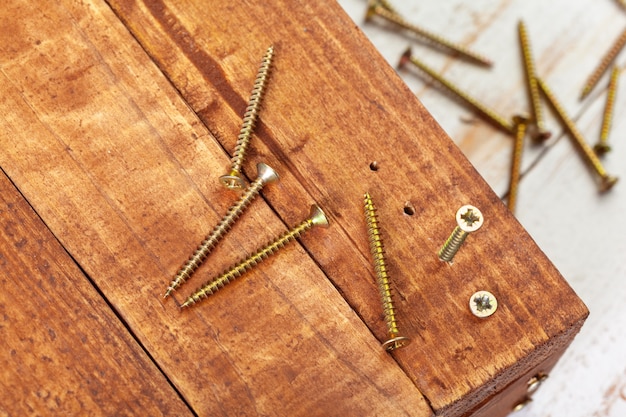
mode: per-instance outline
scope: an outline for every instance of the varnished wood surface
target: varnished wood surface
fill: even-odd
[[[463,415],[567,345],[582,325],[587,309],[452,142],[336,4],[295,4],[281,1],[238,7],[222,1],[205,8],[197,2],[93,2],[62,2],[36,14],[30,5],[15,0],[2,9],[2,123],[0,166],[87,275],[195,413],[202,415],[432,415]],[[220,187],[216,177],[225,173],[260,57],[270,43],[276,46],[276,56],[258,127],[244,171],[253,178],[255,162],[264,161],[280,172],[281,182],[267,188],[195,277],[168,301],[160,296],[180,265],[237,197]],[[259,245],[305,218],[312,202],[319,202],[331,219],[329,230],[314,230],[251,273],[193,309],[180,313],[177,303],[195,287]],[[389,356],[379,346],[386,336],[367,246],[361,195],[369,190],[377,203],[395,287],[402,331],[414,339],[412,345]],[[452,265],[440,262],[435,254],[453,228],[455,209],[468,202],[479,207],[487,218],[483,229],[470,237]],[[486,288],[498,295],[499,313],[488,320],[478,320],[466,309],[470,294]],[[416,209],[413,215],[403,213],[407,203]]]

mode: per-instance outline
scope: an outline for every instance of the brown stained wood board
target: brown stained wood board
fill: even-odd
[[[4,174],[0,172],[0,312],[0,337],[2,348],[0,355],[0,416],[86,415],[192,415],[191,411],[110,309],[65,251]]]
[[[213,2],[209,8],[196,1],[165,1],[133,2],[114,0],[108,2],[228,152],[233,149],[247,98],[262,54],[270,43],[276,47],[274,64],[257,131],[245,170],[253,178],[255,162],[266,161],[282,175],[281,184],[264,192],[268,203],[289,224],[296,222],[305,204],[314,199],[331,215],[332,228],[305,243],[310,255],[382,342],[386,335],[369,256],[362,206],[362,193],[370,191],[377,205],[394,282],[400,326],[414,341],[411,346],[393,354],[439,415],[462,415],[568,344],[587,316],[587,309],[536,245],[432,118],[334,2],[317,3],[276,1],[234,6],[229,2]],[[477,206],[486,217],[483,228],[470,237],[451,265],[440,262],[435,254],[455,226],[454,212],[465,203]],[[497,314],[486,320],[476,319],[468,310],[469,295],[482,288],[494,292],[500,304]],[[403,214],[406,203],[416,208],[413,215]],[[379,163],[376,172],[369,169],[372,161]]]
[[[305,195],[293,195],[295,205],[284,216],[259,199],[196,276],[170,300],[161,297],[176,270],[237,197],[220,186],[216,178],[228,165],[228,155],[107,5],[97,0],[81,2],[63,1],[38,9],[29,3],[15,0],[4,4],[0,12],[0,115],[0,166],[96,286],[197,415],[432,415],[431,409],[409,377],[392,357],[381,350],[377,339],[341,295],[303,245],[314,240],[334,245],[327,230],[314,230],[252,273],[197,307],[181,313],[177,304],[196,286],[259,245],[304,218],[315,199]],[[278,185],[267,195],[286,199],[294,188]],[[86,390],[82,396],[98,396]]]

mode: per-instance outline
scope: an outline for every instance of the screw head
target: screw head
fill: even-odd
[[[310,219],[313,225],[317,226],[328,227],[329,225],[328,219],[323,211],[317,204],[312,204],[310,214]]]
[[[402,336],[398,336],[390,339],[384,342],[382,345],[383,348],[388,351],[392,351],[396,349],[401,348],[410,344],[410,339],[406,337]]]
[[[238,171],[231,171],[228,175],[224,175],[219,178],[220,182],[227,188],[233,190],[237,190],[245,188],[245,184]]]
[[[464,205],[457,211],[456,216],[456,220],[459,227],[463,231],[468,233],[473,232],[477,230],[483,225],[484,219],[482,214],[479,209],[471,205]]]
[[[496,310],[498,305],[497,300],[494,295],[487,291],[478,291],[471,296],[469,302],[469,306],[472,313],[477,317],[484,318],[492,315]]]
[[[608,175],[601,178],[600,189],[601,192],[605,192],[609,190],[617,183],[618,179],[618,177]]]
[[[275,182],[279,180],[279,175],[275,172],[273,168],[264,163],[257,163],[257,174],[258,178],[261,178],[264,184]]]
[[[595,144],[593,148],[593,149],[598,156],[601,156],[611,151],[611,146],[606,143],[600,142],[596,144]]]

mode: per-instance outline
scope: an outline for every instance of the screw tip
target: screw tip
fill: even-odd
[[[181,304],[180,308],[182,309],[187,308],[196,303],[195,302],[191,297],[186,300],[186,301]]]
[[[170,289],[169,287],[163,296],[163,299],[165,299],[172,293],[174,289],[170,287]]]

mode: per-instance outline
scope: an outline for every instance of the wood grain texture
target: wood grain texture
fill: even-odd
[[[91,415],[117,415],[121,416],[142,415],[192,415],[190,410],[143,350],[129,334],[107,304],[4,174],[0,172],[0,283],[0,338],[2,345],[0,356],[0,416]]]
[[[324,205],[336,226],[328,230],[329,239],[307,241],[307,247],[320,266],[381,341],[386,332],[377,306],[378,298],[370,266],[360,199],[366,189],[376,198],[392,274],[397,278],[399,321],[415,340],[412,346],[397,353],[396,357],[438,413],[457,415],[467,411],[532,367],[569,343],[587,315],[586,308],[469,164],[389,67],[382,65],[376,52],[331,3],[322,8],[294,2],[275,2],[236,8],[217,2],[207,9],[192,1],[128,2],[116,0],[109,2],[227,151],[232,149],[255,66],[266,45],[276,44],[275,63],[248,169],[257,160],[265,160],[282,174],[281,186],[265,193],[273,209],[292,223],[300,206],[312,198]],[[486,226],[470,238],[451,266],[440,262],[435,254],[454,226],[455,209],[468,202],[478,206],[486,216]],[[480,321],[467,313],[468,296],[478,289],[492,289],[504,306],[492,320]],[[407,202],[416,208],[414,216],[402,214]],[[554,305],[545,303],[545,296],[558,301],[557,315]],[[373,173],[368,165],[377,160],[380,169]],[[288,11],[290,18],[284,22],[280,16]]]
[[[379,348],[378,342],[301,245],[292,245],[257,271],[194,310],[181,313],[174,300],[162,300],[162,294],[177,268],[237,197],[219,186],[217,177],[228,163],[227,155],[103,1],[65,2],[46,6],[45,13],[34,10],[28,2],[13,1],[3,6],[0,17],[5,33],[0,44],[1,68],[2,166],[58,238],[94,282],[198,415],[381,415],[386,414],[427,416],[433,414],[418,390],[394,360]],[[185,292],[284,229],[285,225],[265,202],[257,200],[252,209]],[[292,208],[295,215],[305,217],[311,199]],[[314,231],[306,238],[329,242],[325,232]]]

